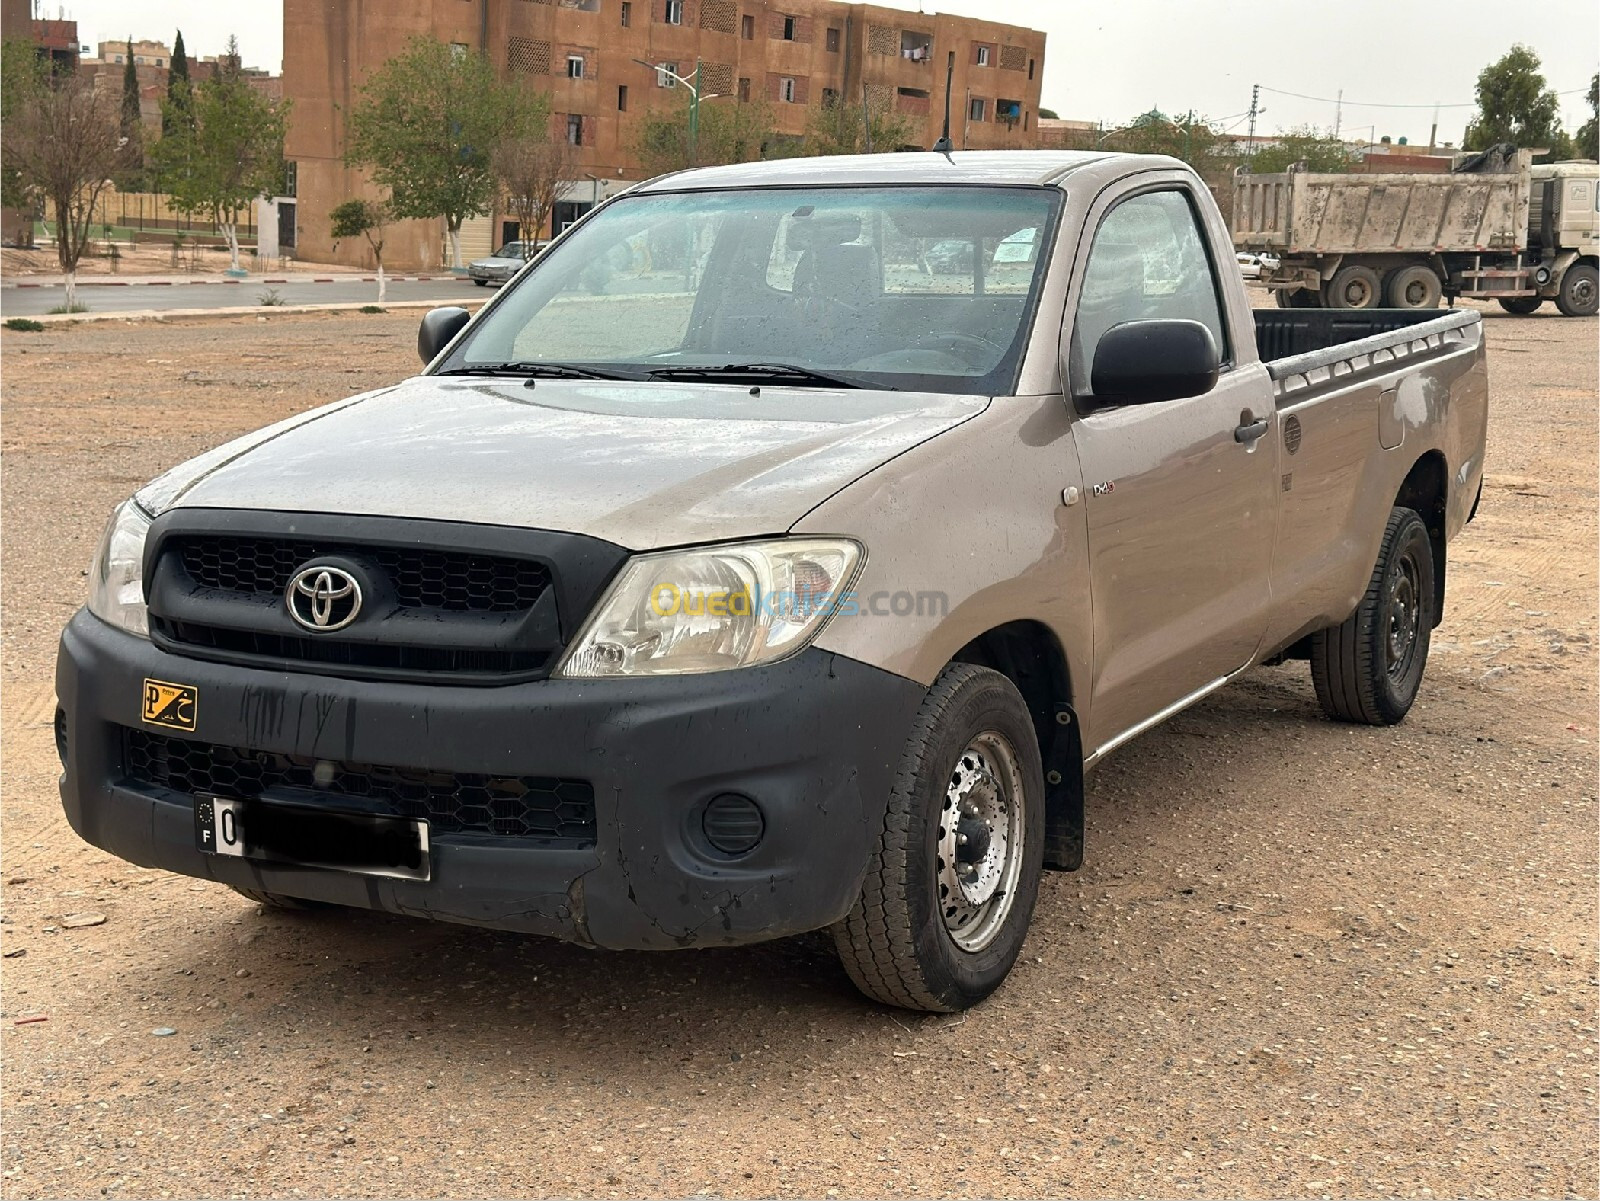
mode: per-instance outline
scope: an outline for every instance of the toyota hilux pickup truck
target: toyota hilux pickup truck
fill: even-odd
[[[606,949],[737,945],[827,928],[859,989],[887,1004],[943,1013],[974,1005],[1000,985],[1021,950],[1045,872],[1082,863],[1085,775],[1114,750],[1257,665],[1307,660],[1321,707],[1336,721],[1391,725],[1412,707],[1444,603],[1447,549],[1473,515],[1482,480],[1487,404],[1484,340],[1477,312],[1251,310],[1223,218],[1199,178],[1175,159],[1095,153],[961,152],[804,159],[689,170],[645,183],[596,207],[475,313],[438,308],[421,321],[421,375],[266,427],[167,472],[115,509],[92,567],[90,597],[61,637],[56,725],[65,816],[84,839],[132,862],[220,882],[268,906],[349,906],[556,937]],[[928,252],[959,241],[971,251],[936,272]]]

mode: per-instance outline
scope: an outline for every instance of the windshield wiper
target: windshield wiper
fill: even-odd
[[[638,378],[593,368],[552,362],[518,361],[501,363],[464,365],[440,371],[437,375],[503,375],[530,378],[616,380]]]
[[[649,374],[652,378],[667,379],[703,380],[709,382],[769,382],[857,389],[869,387],[896,390],[888,385],[868,384],[858,380],[817,371],[802,366],[778,363],[747,363],[703,366],[679,365],[652,369]]]

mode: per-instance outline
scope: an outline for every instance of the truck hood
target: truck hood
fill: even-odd
[[[536,381],[417,377],[399,385],[331,405],[246,436],[176,468],[141,491],[140,502],[154,513],[172,507],[230,508],[411,517],[582,533],[637,550],[782,532],[826,497],[899,453],[983,411],[988,398],[931,393],[785,388],[654,382]]]

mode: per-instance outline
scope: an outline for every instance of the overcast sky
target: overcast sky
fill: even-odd
[[[1332,99],[1343,89],[1342,129],[1347,137],[1386,135],[1426,143],[1437,103],[1441,141],[1458,141],[1471,110],[1477,72],[1520,39],[1540,55],[1549,84],[1560,92],[1569,132],[1586,118],[1583,94],[1600,58],[1600,27],[1592,0],[1538,0],[1520,5],[1500,0],[1123,0],[1115,4],[1041,0],[925,0],[927,9],[1030,25],[1048,32],[1042,103],[1063,116],[1116,124],[1156,106],[1170,113],[1192,110],[1243,132],[1253,83],[1263,87],[1258,133],[1307,124],[1332,128],[1337,114]],[[282,59],[281,3],[275,0],[204,4],[186,0],[40,0],[39,15],[55,16],[60,8],[79,22],[83,43],[142,36],[168,41],[180,27],[191,55],[219,54],[231,32],[239,37],[246,64],[278,70]]]

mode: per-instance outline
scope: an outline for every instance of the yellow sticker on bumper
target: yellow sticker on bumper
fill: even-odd
[[[196,687],[145,678],[143,685],[142,718],[145,723],[186,731],[195,731],[198,694]]]

